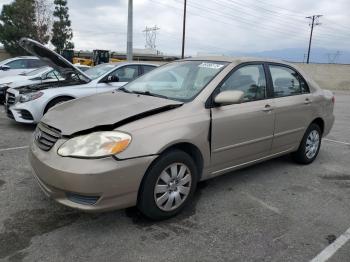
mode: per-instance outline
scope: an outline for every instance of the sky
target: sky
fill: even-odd
[[[197,0],[187,0],[186,47],[186,55],[194,55],[203,53],[222,54],[236,52],[257,52],[268,50],[291,48],[307,48],[310,34],[309,20],[306,16],[321,14],[320,24],[314,27],[313,47],[318,47],[344,51],[350,51],[350,0],[344,0],[218,0],[203,1]],[[68,0],[76,50],[106,49],[113,51],[125,51],[126,47],[127,17],[127,0]],[[168,55],[179,55],[181,51],[183,9],[183,0],[134,0],[134,24],[133,28],[134,48],[145,48],[145,27],[158,26],[156,45],[158,50]],[[11,0],[0,0],[0,9],[3,4],[11,3]]]

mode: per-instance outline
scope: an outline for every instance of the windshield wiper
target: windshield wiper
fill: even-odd
[[[131,93],[131,91],[123,87],[119,87],[121,88],[116,89],[116,91],[121,91],[127,93]]]
[[[156,97],[162,98],[169,99],[167,96],[154,93],[152,93],[149,91],[131,91],[127,90],[130,92],[136,94],[151,96]]]

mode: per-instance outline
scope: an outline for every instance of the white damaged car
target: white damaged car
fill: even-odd
[[[49,109],[58,104],[69,100],[108,91],[119,88],[143,74],[154,69],[157,65],[148,63],[136,62],[122,62],[118,63],[102,64],[83,72],[61,56],[37,42],[30,39],[25,38],[20,40],[20,45],[27,51],[46,63],[57,71],[62,77],[60,81],[15,87],[10,87],[6,93],[5,110],[8,117],[22,123],[38,123],[42,117]]]

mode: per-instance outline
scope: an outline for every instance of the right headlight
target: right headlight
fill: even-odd
[[[90,158],[94,158],[105,157],[117,154],[123,151],[127,148],[131,141],[131,136],[125,133],[117,131],[103,131],[101,132],[97,132],[72,138],[65,142],[58,150],[58,155],[67,157],[68,156],[73,157]]]
[[[45,93],[41,92],[35,92],[37,93],[33,93],[25,94],[20,96],[20,100],[18,100],[22,103],[34,100],[39,98]]]

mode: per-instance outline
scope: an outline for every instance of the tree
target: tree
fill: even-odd
[[[61,53],[62,50],[67,49],[72,49],[74,48],[74,44],[70,41],[73,37],[73,33],[71,27],[71,22],[69,19],[69,15],[68,13],[69,9],[67,6],[67,0],[54,0],[55,8],[54,12],[53,14],[56,19],[53,24],[52,32],[52,36],[51,43],[56,47],[56,51],[60,53]]]
[[[18,46],[18,41],[22,37],[27,37],[37,39],[36,35],[35,14],[34,0],[15,0],[13,3],[3,6],[0,16],[0,41],[4,46],[7,52],[8,52],[12,55],[19,55],[27,53],[23,49]]]
[[[53,14],[52,9],[52,5],[51,1],[45,0],[35,0],[34,3],[35,11],[36,23],[37,38],[39,42],[44,43],[46,44],[49,40],[51,36],[50,37],[50,32],[51,30],[53,17],[52,16]]]

